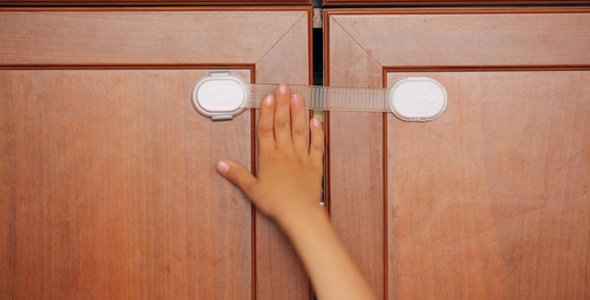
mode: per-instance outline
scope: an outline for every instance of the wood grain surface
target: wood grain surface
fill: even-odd
[[[168,70],[46,71],[2,71],[0,77],[3,109],[1,114],[3,131],[2,145],[9,155],[2,155],[2,203],[10,208],[2,231],[5,236],[1,262],[3,272],[2,299],[136,299],[159,298],[189,299],[218,297],[247,299],[251,292],[250,203],[241,193],[217,174],[214,166],[219,157],[231,157],[248,167],[250,160],[250,118],[241,117],[229,122],[214,123],[196,113],[190,102],[190,89],[207,71]]]
[[[255,64],[301,19],[309,13],[311,9],[265,11],[243,10],[231,10],[223,11],[218,8],[198,11],[180,10],[161,11],[163,10],[141,11],[113,10],[107,11],[99,9],[61,11],[57,10],[27,11],[16,11],[6,9],[0,13],[0,65],[94,65],[101,64],[146,65],[163,64],[167,65],[184,64],[200,65]]]
[[[460,1],[454,0],[323,0],[323,5],[326,6],[396,6],[400,5],[409,6],[424,6],[447,5],[509,5],[526,4],[530,5],[541,4],[586,4],[589,2],[585,0],[458,0]]]
[[[310,299],[310,285],[301,265],[289,243],[275,225],[256,213],[235,187],[224,183],[212,167],[220,157],[234,158],[247,166],[256,165],[252,153],[254,113],[247,112],[230,122],[212,123],[194,112],[188,97],[193,83],[206,73],[206,68],[245,69],[254,82],[309,84],[311,71],[311,7],[201,8],[6,8],[0,9],[0,67],[3,71],[1,95],[2,115],[2,177],[0,193],[5,200],[0,203],[1,271],[0,298],[36,299],[141,298],[176,298],[272,299],[279,294],[284,299]],[[92,103],[106,97],[108,102],[97,106]],[[100,126],[92,127],[91,121],[100,117]],[[35,180],[44,184],[33,187]]]
[[[383,181],[382,172],[383,140],[382,135],[383,131],[381,115],[372,113],[329,112],[329,179],[330,191],[328,203],[333,225],[355,259],[360,266],[363,273],[379,296],[383,298],[383,259],[384,253],[383,234],[384,230],[383,219]],[[330,23],[329,30],[330,61],[328,77],[326,83],[331,86],[364,87],[380,87],[382,83],[380,65],[363,50],[338,24]]]
[[[312,0],[229,0],[219,0],[215,1],[209,0],[182,0],[178,1],[156,0],[110,0],[106,1],[86,0],[60,0],[56,1],[50,0],[19,0],[15,1],[0,1],[0,5],[11,6],[96,6],[114,6],[137,5],[159,5],[163,6],[178,5],[261,5],[312,5]]]
[[[388,86],[393,86],[397,81],[410,76],[425,76],[435,79],[445,86],[449,99],[448,110],[437,120],[422,124],[399,121],[392,114],[388,118],[388,165],[389,235],[391,239],[389,250],[389,291],[392,299],[587,299],[590,295],[590,176],[590,72],[537,72],[388,73]]]
[[[588,237],[590,231],[588,181],[590,142],[584,134],[588,131],[588,91],[590,62],[589,12],[587,8],[555,9],[328,9],[324,11],[326,84],[333,86],[382,87],[410,75],[440,77],[453,99],[443,117],[430,123],[405,123],[390,115],[330,112],[328,117],[330,206],[333,223],[374,287],[382,299],[583,299],[589,298],[590,248]]]
[[[467,9],[441,9],[429,14],[427,10],[382,10],[368,11],[356,14],[351,11],[332,11],[329,15],[331,23],[337,23],[373,58],[383,66],[447,66],[500,65],[587,65],[590,60],[590,35],[584,34],[590,26],[587,8],[557,10],[549,9],[508,10],[483,9],[479,10]]]

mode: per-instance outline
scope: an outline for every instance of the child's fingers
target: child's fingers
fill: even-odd
[[[277,148],[292,148],[290,111],[290,94],[289,87],[284,84],[280,84],[276,90],[276,94],[274,124],[275,139]]]
[[[307,132],[308,134],[307,124],[303,102],[302,96],[297,93],[291,95],[291,114],[292,140],[295,152],[302,154],[307,154],[308,150],[308,143]]]
[[[256,179],[248,170],[239,164],[230,160],[220,160],[217,164],[216,168],[223,176],[241,189],[244,193],[248,194],[255,183]]]
[[[274,95],[267,95],[262,102],[260,116],[258,123],[258,143],[260,154],[263,155],[269,151],[273,150],[276,148],[274,132],[274,124],[275,102]]]
[[[321,122],[318,118],[315,117],[310,120],[311,142],[310,145],[310,157],[313,163],[321,165],[323,161],[324,147],[324,132],[322,128]]]

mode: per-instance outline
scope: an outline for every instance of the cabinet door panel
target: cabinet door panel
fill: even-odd
[[[64,298],[74,299],[101,298],[148,298],[153,295],[165,298],[205,297],[209,295],[224,295],[230,299],[250,294],[250,205],[240,192],[219,177],[214,168],[219,155],[233,157],[246,166],[250,165],[250,121],[247,117],[224,123],[214,123],[198,115],[187,98],[196,79],[206,75],[207,71],[172,70],[46,71],[3,71],[0,78],[4,97],[3,124],[11,129],[4,131],[14,142],[6,146],[10,155],[3,157],[3,169],[13,169],[3,176],[3,185],[12,187],[4,201],[12,202],[13,208],[10,225],[15,236],[6,244],[17,243],[13,249],[16,287],[13,295],[19,299]]]
[[[235,8],[224,10],[217,8],[163,10],[159,9],[4,9],[0,10],[0,122],[2,130],[0,168],[0,245],[0,298],[31,299],[153,299],[206,299],[269,299],[272,294],[281,294],[283,299],[310,299],[309,282],[293,250],[275,224],[258,214],[236,187],[226,182],[215,170],[215,163],[222,158],[232,158],[250,169],[257,162],[253,151],[253,111],[247,111],[228,122],[214,122],[198,114],[191,105],[190,92],[195,82],[212,70],[229,70],[251,82],[310,84],[310,8]]]
[[[590,63],[589,11],[580,9],[540,9],[326,10],[326,81],[329,86],[390,87],[400,79],[412,76],[427,76],[441,81],[449,94],[449,108],[439,119],[425,123],[402,122],[391,114],[329,112],[327,117],[328,139],[328,202],[333,224],[381,298],[388,299],[583,299],[588,297],[588,279],[590,247],[586,240],[590,227],[587,185],[588,161],[590,142],[586,135],[590,117],[588,92]]]
[[[423,124],[402,122],[389,115],[387,124],[388,168],[389,236],[396,239],[389,247],[389,288],[396,291],[399,299],[435,298],[440,299],[583,299],[588,296],[587,278],[581,274],[588,271],[590,220],[590,198],[587,188],[590,183],[590,75],[589,71],[554,72],[524,71],[513,72],[388,73],[388,86],[393,86],[397,81],[410,76],[427,76],[441,82],[447,90],[449,99],[448,110],[436,121]]]

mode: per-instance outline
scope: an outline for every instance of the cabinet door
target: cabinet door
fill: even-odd
[[[405,77],[427,76],[441,82],[448,94],[448,108],[439,119],[426,123],[404,122],[390,114],[330,112],[327,119],[329,145],[328,202],[332,221],[372,285],[382,299],[589,299],[590,291],[590,121],[590,11],[586,9],[482,10],[458,10],[370,10],[354,11],[327,10],[325,17],[327,83],[331,86],[390,87]]]
[[[236,75],[253,82],[310,84],[309,48],[310,9],[208,9],[203,10],[87,9],[4,10],[0,11],[0,181],[0,299],[272,299],[271,294],[284,299],[309,299],[309,283],[293,250],[273,223],[258,214],[240,191],[217,174],[214,165],[221,158],[231,158],[249,167],[256,166],[253,130],[255,111],[247,111],[230,121],[215,123],[197,113],[191,104],[191,90],[196,81],[214,70],[230,70]]]
[[[589,2],[585,0],[323,0],[323,5],[326,6],[400,6],[423,6],[446,5],[509,5],[526,4],[530,5],[539,4],[586,4]]]
[[[0,5],[7,6],[55,6],[59,5],[68,6],[119,6],[142,5],[160,6],[165,5],[169,6],[192,5],[311,5],[313,0],[215,0],[173,0],[108,0],[106,1],[90,0],[25,0],[7,1],[1,0]]]

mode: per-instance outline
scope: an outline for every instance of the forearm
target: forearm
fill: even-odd
[[[279,224],[291,241],[295,248],[308,273],[317,296],[321,300],[337,299],[341,300],[352,299],[376,299],[376,297],[353,260],[336,234],[322,208],[317,208],[304,213],[293,214],[277,219]]]

